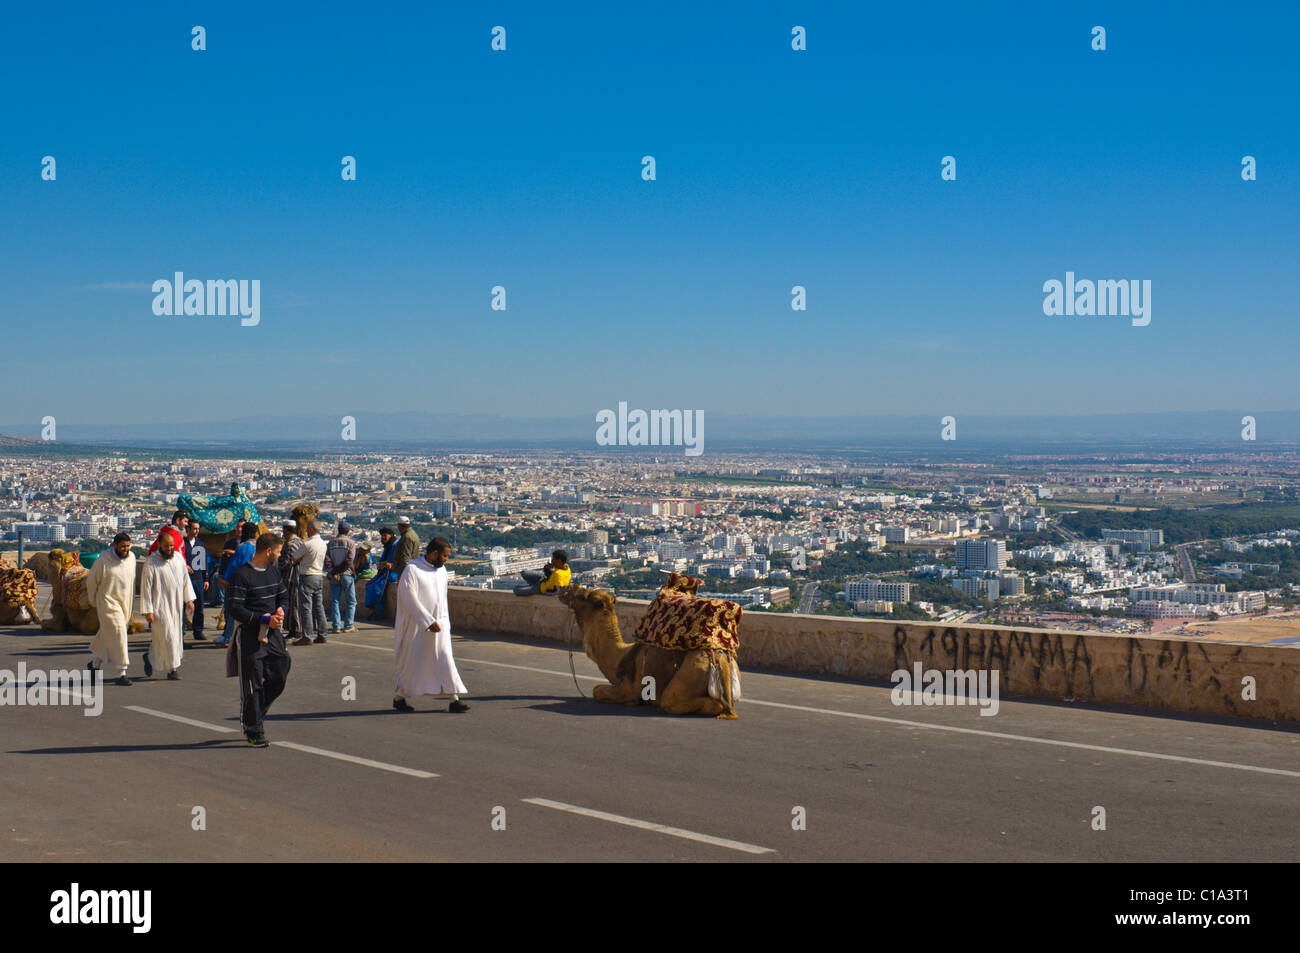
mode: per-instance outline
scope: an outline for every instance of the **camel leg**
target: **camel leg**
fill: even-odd
[[[616,686],[607,683],[603,683],[594,687],[592,694],[593,699],[599,702],[611,704],[636,705],[637,701],[633,699],[629,700]]]
[[[721,701],[707,695],[707,680],[702,693],[696,694],[682,676],[691,674],[684,665],[676,678],[674,677],[660,698],[659,707],[666,713],[676,715],[691,715],[720,716],[726,708]]]

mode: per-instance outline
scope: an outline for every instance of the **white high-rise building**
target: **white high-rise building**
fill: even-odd
[[[905,582],[887,581],[868,579],[847,582],[845,588],[846,598],[849,603],[856,603],[862,601],[881,601],[905,603],[910,602],[913,584]]]
[[[956,569],[961,570],[971,569],[982,570],[1000,570],[1006,568],[1007,559],[1005,542],[1001,540],[985,539],[961,539],[956,541],[955,547]]]

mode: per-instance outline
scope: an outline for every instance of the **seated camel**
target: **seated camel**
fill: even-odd
[[[99,628],[98,611],[86,594],[86,581],[90,571],[79,564],[79,553],[69,553],[56,549],[50,551],[45,561],[47,582],[51,585],[52,591],[50,606],[51,617],[41,623],[45,630],[57,632],[79,632],[88,636],[94,636]],[[128,624],[128,631],[133,634],[147,631],[147,624],[133,617]]]
[[[0,625],[24,624],[38,621],[39,617],[35,602],[37,589],[35,572],[27,568],[0,567]]]
[[[615,610],[616,596],[606,591],[573,585],[560,590],[559,599],[573,611],[582,632],[584,651],[608,680],[608,684],[596,685],[592,697],[599,702],[632,706],[650,703],[670,714],[700,714],[725,719],[738,719],[734,706],[739,697],[739,669],[735,656],[734,625],[729,649],[716,639],[692,644],[685,640],[678,649],[652,643],[667,616],[663,610],[680,611],[681,607],[662,602],[657,613],[655,603],[638,629],[638,642],[623,641]],[[680,582],[672,579],[659,596],[680,597],[702,603],[722,603],[717,600],[695,599],[693,592],[682,592]],[[732,603],[723,603],[735,612],[727,612],[731,620],[738,623],[740,608]]]

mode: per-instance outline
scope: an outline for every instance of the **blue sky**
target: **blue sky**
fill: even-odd
[[[0,350],[6,422],[173,422],[253,413],[422,409],[515,415],[590,414],[626,399],[631,405],[782,414],[984,414],[1300,408],[1295,367],[1300,161],[1295,5],[1068,3],[996,5],[696,4],[611,5],[313,5],[308,12],[267,11],[261,4],[136,3],[128,6],[13,7],[0,42],[0,308],[8,347]],[[262,322],[251,329],[228,317],[155,317],[149,285],[179,270],[192,277],[260,279]],[[1070,270],[1081,277],[1151,279],[1153,320],[1044,317],[1042,283]],[[290,360],[299,381],[216,391],[236,368],[283,369]],[[210,395],[167,385],[184,354]],[[941,156],[957,157],[957,182],[940,181]],[[357,157],[358,181],[340,180],[341,156]],[[490,51],[491,27],[507,27],[507,52]],[[789,49],[794,24],[808,28],[808,51]],[[794,284],[808,288],[808,311],[789,309]],[[491,286],[507,288],[508,311],[489,309]],[[656,156],[658,181],[641,181],[640,158]],[[1242,182],[1239,162],[1257,157],[1259,181]],[[207,51],[189,49],[193,25],[207,27]],[[1090,29],[1106,26],[1108,50],[1092,52]],[[57,181],[40,180],[42,156],[57,158]]]

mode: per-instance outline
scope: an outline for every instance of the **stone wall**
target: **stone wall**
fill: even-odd
[[[1002,696],[1021,695],[1300,722],[1300,647],[1278,646],[988,626],[948,626],[850,618],[747,612],[743,617],[739,658],[743,669],[775,669],[864,680],[888,681],[892,672],[921,663],[927,669],[997,670]],[[581,646],[581,636],[569,610],[552,597],[519,598],[507,591],[451,588],[450,606],[454,629],[526,637]],[[649,601],[618,599],[617,610],[624,638],[630,638]],[[1255,701],[1243,700],[1243,678],[1255,679]]]

